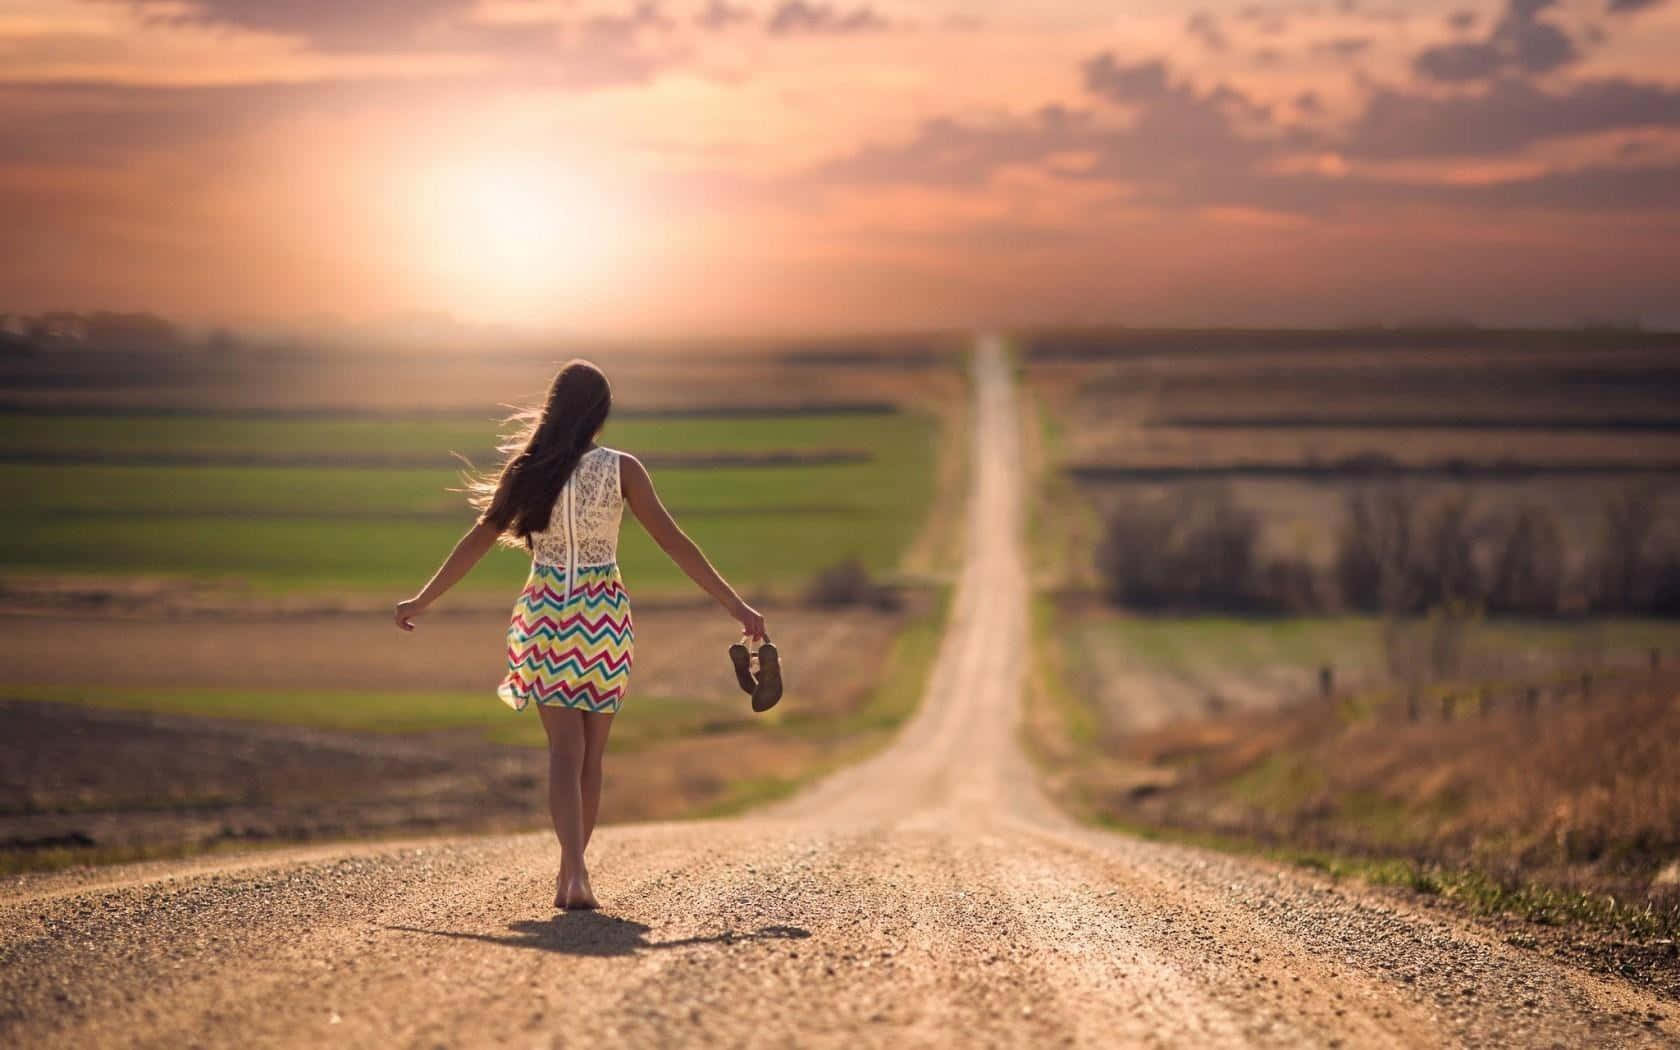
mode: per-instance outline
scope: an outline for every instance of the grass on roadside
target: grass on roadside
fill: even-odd
[[[1365,856],[1259,840],[1250,836],[1167,826],[1116,816],[1103,816],[1096,821],[1100,826],[1146,840],[1199,847],[1245,856],[1253,856],[1321,873],[1337,881],[1349,879],[1372,885],[1397,888],[1458,905],[1476,916],[1512,918],[1542,927],[1584,926],[1644,940],[1665,940],[1680,936],[1680,904],[1660,906],[1650,901],[1632,901],[1610,894],[1556,886],[1514,878],[1496,878],[1483,869],[1402,858]],[[1532,946],[1533,938],[1514,933],[1508,940],[1520,946]]]

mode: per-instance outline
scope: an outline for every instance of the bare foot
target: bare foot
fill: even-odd
[[[559,906],[567,910],[590,910],[599,908],[586,874],[582,877],[562,884],[560,893],[557,899],[565,902]]]
[[[562,910],[566,907],[564,889],[563,889],[566,877],[564,869],[556,876],[556,892],[553,907],[558,910]]]

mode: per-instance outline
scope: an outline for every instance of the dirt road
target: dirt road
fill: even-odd
[[[602,830],[591,859],[604,913],[555,916],[547,906],[557,851],[547,835],[471,839],[442,845],[330,848],[14,881],[0,902],[0,1041],[7,1045],[748,1046],[1660,1046],[1680,1041],[1680,1009],[1618,985],[1567,970],[1448,920],[1264,864],[1076,828],[1050,809],[1014,741],[1026,636],[1026,582],[1018,533],[1021,496],[1013,394],[1001,348],[986,341],[977,356],[976,478],[955,612],[924,708],[892,749],[770,812],[726,822],[615,827]]]

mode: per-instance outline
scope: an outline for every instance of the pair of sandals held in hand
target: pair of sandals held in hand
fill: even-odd
[[[730,646],[729,653],[738,685],[752,698],[752,711],[761,713],[772,708],[782,698],[783,688],[778,649],[766,637],[755,650],[748,648],[748,637],[743,635],[741,641]]]

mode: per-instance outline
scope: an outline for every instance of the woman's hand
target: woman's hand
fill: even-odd
[[[733,612],[734,617],[742,624],[743,631],[750,639],[759,640],[767,640],[767,635],[764,617],[750,606],[743,602],[739,602],[737,607]]]
[[[424,611],[424,607],[414,600],[410,599],[398,602],[395,608],[394,619],[397,626],[404,631],[415,631],[414,617],[419,615]]]

